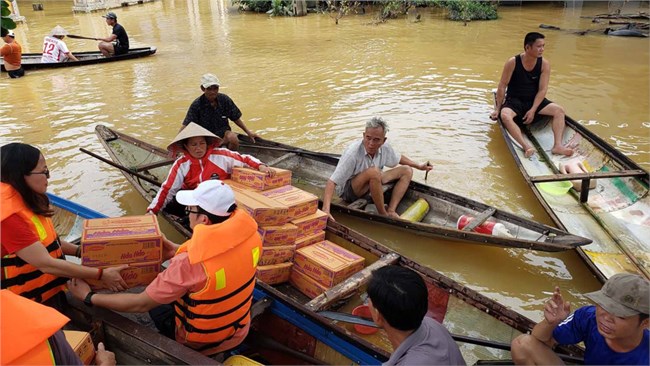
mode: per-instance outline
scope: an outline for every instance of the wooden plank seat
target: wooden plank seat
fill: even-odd
[[[348,208],[362,210],[366,207],[368,203],[372,201],[372,199],[369,192],[365,195],[365,196],[354,201],[348,205],[347,206]],[[383,193],[385,193],[393,188],[395,184],[394,182],[390,182],[382,185],[382,189]]]

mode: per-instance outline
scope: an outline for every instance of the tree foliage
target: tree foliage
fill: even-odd
[[[16,28],[16,24],[10,16],[11,12],[8,1],[4,0],[0,0],[1,10],[1,16],[0,31],[1,35],[0,36],[4,37],[8,32],[8,30]]]
[[[492,1],[472,0],[436,0],[437,5],[447,9],[449,19],[457,21],[484,20],[493,20],[498,18],[497,11],[497,4]]]

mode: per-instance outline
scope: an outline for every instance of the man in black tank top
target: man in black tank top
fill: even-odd
[[[550,77],[550,65],[548,61],[542,58],[545,43],[543,34],[536,32],[526,34],[524,41],[524,52],[511,58],[506,62],[497,91],[495,109],[489,118],[495,119],[499,116],[508,131],[525,152],[525,157],[531,157],[536,151],[523,136],[520,128],[533,122],[537,115],[552,116],[552,128],[554,136],[554,146],[550,151],[554,154],[570,156],[574,153],[572,149],[562,145],[562,138],[565,127],[565,116],[564,109],[559,105],[545,98]]]

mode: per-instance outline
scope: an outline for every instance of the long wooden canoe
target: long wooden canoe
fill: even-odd
[[[519,169],[541,204],[557,226],[572,233],[592,239],[592,244],[578,248],[578,252],[598,278],[603,282],[614,274],[622,272],[639,273],[650,279],[650,204],[648,172],[622,153],[570,117],[566,117],[566,127],[563,138],[564,143],[575,148],[576,152],[571,158],[550,153],[554,141],[550,119],[546,118],[532,124],[525,132],[526,137],[536,149],[536,154],[526,159],[524,153],[502,124],[498,124]],[[581,174],[560,174],[560,164],[571,166],[581,162],[589,172]],[[577,182],[566,194],[552,195],[552,185],[571,180]],[[595,184],[595,188],[578,190],[574,187],[587,187]]]
[[[142,48],[135,48],[131,49],[125,54],[109,57],[103,57],[100,51],[77,52],[72,52],[79,61],[74,61],[54,63],[42,63],[41,61],[42,53],[23,53],[21,62],[23,69],[27,70],[38,69],[67,67],[78,66],[110,62],[120,61],[144,57],[155,54],[157,50],[156,47],[144,47]],[[3,64],[0,70],[6,71]],[[2,59],[0,56],[0,64]]]
[[[409,189],[398,208],[398,213],[402,212],[419,198],[426,199],[430,206],[429,212],[422,221],[417,223],[385,217],[365,210],[356,203],[348,204],[340,200],[333,202],[332,207],[336,210],[414,233],[423,235],[465,240],[475,243],[547,251],[559,251],[566,250],[590,243],[589,239],[570,234],[552,227],[538,223],[449,192],[415,182],[411,182]],[[96,132],[114,164],[127,168],[123,172],[126,177],[148,201],[152,200],[158,189],[155,182],[162,182],[166,177],[171,163],[167,151],[102,125],[97,125]],[[256,156],[270,165],[291,170],[293,175],[293,184],[320,196],[325,183],[335,168],[338,161],[337,157],[321,153],[312,152],[266,140],[261,139],[254,145],[241,145],[241,151]],[[513,237],[502,237],[483,234],[468,230],[470,225],[463,230],[457,229],[457,221],[463,215],[474,217],[476,222],[484,222],[488,220],[503,224]],[[182,226],[176,222],[175,218],[163,212],[164,217],[182,231]],[[385,194],[389,197],[391,192],[389,189]]]
[[[420,265],[407,257],[401,256],[375,241],[338,223],[330,222],[326,230],[326,239],[366,258],[366,268],[315,299],[309,299],[288,283],[272,286],[259,281],[255,287],[252,331],[244,342],[243,354],[270,364],[293,364],[306,362],[312,364],[379,364],[387,359],[391,351],[390,343],[383,331],[373,335],[358,335],[350,325],[327,319],[318,313],[324,309],[348,313],[363,302],[363,292],[371,270],[384,265],[394,264],[413,269],[423,277],[429,290],[429,314],[447,327],[457,340],[466,360],[470,364],[479,359],[500,360],[509,357],[509,342],[516,336],[531,329],[534,324],[531,320],[435,271]],[[67,314],[79,329],[93,331],[95,342],[104,341],[108,349],[116,353],[119,364],[136,363],[171,364],[205,364],[213,361],[159,334],[152,329],[105,309],[87,307],[78,301],[70,298],[71,306]],[[54,218],[57,231],[68,241],[78,241],[84,219],[105,216],[77,204],[50,194],[50,199],[56,210]],[[583,352],[578,347],[564,348],[562,352],[580,356]]]
[[[420,265],[407,257],[401,256],[383,245],[336,222],[328,222],[325,238],[366,258],[366,269],[353,275],[342,283],[312,301],[288,283],[272,286],[258,282],[255,294],[256,301],[269,296],[273,301],[269,311],[260,316],[260,321],[254,323],[256,332],[276,341],[280,339],[288,345],[299,343],[298,349],[309,350],[310,356],[329,364],[359,363],[373,364],[385,361],[391,351],[390,343],[383,332],[368,336],[357,335],[351,327],[325,319],[317,311],[332,309],[349,313],[356,306],[363,302],[362,294],[371,269],[391,263],[411,268],[423,276],[429,289],[430,314],[446,326],[459,339],[463,339],[461,350],[467,361],[482,359],[498,360],[509,357],[508,346],[512,339],[523,332],[529,332],[535,323],[529,319],[459,283],[429,268]],[[150,158],[153,150],[137,141],[125,139],[123,135],[119,137],[108,129],[98,129],[100,136],[113,137],[105,140],[109,155],[117,161],[123,163],[130,160],[141,162]],[[157,175],[147,174],[139,178],[125,172],[125,176],[145,199],[151,200],[157,187],[146,181]],[[158,170],[167,173],[159,160],[148,162],[149,168],[139,170],[137,174]],[[576,348],[565,349],[573,355],[581,355],[581,350]],[[181,233],[189,235],[188,231],[172,219]],[[331,355],[327,347],[336,350],[339,355]],[[280,318],[289,324],[280,323],[273,316]],[[265,353],[265,358],[273,358],[272,353]],[[278,358],[279,363],[291,363]],[[316,331],[308,331],[316,326]],[[314,322],[308,325],[305,321]]]

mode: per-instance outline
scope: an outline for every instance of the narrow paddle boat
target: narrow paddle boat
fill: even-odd
[[[367,210],[369,200],[365,198],[349,204],[339,200],[332,203],[332,209],[413,233],[422,235],[469,241],[473,243],[548,251],[560,251],[572,249],[590,243],[588,239],[553,228],[446,191],[411,181],[410,187],[397,210],[400,214],[420,199],[426,200],[429,210],[419,223],[382,216]],[[88,152],[121,169],[125,176],[145,199],[151,201],[167,175],[172,161],[165,150],[99,124],[95,130],[112,161]],[[255,156],[269,165],[291,170],[294,185],[322,197],[325,183],[335,168],[338,161],[337,156],[310,151],[261,139],[254,145],[244,143],[246,137],[241,136],[241,152]],[[184,230],[175,217],[164,212],[163,216],[171,222],[180,232]],[[486,232],[499,225],[506,230],[500,235],[492,235]],[[389,199],[391,191],[388,186],[385,195]],[[458,228],[462,222],[464,227]]]
[[[558,227],[575,234],[591,239],[591,244],[577,248],[579,254],[598,278],[603,282],[614,274],[622,272],[637,273],[650,279],[650,211],[649,176],[647,171],[601,138],[567,115],[563,140],[564,144],[574,149],[574,154],[569,157],[550,153],[554,141],[550,118],[543,118],[522,131],[535,149],[535,154],[527,159],[519,145],[506,130],[501,121],[498,125],[519,170],[541,204]]]
[[[77,52],[72,52],[79,61],[71,61],[55,63],[42,63],[41,61],[42,53],[26,53],[22,54],[22,68],[26,70],[67,67],[78,66],[102,63],[128,60],[152,55],[156,53],[156,47],[145,47],[141,48],[132,48],[125,54],[109,57],[104,57],[99,51]],[[2,72],[6,71],[3,65],[2,67]]]

